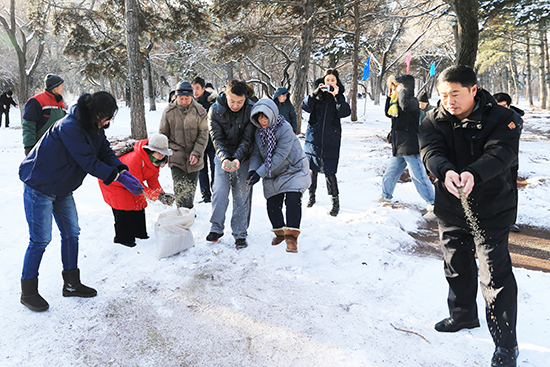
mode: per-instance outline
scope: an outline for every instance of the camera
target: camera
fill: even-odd
[[[321,87],[321,91],[322,90],[326,92],[334,91],[334,87],[331,85],[325,85]]]

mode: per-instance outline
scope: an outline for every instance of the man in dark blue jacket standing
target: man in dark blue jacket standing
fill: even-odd
[[[510,110],[498,105],[489,93],[477,87],[477,77],[472,68],[465,66],[454,66],[444,70],[437,79],[437,88],[440,98],[436,108],[428,113],[422,124],[420,135],[421,155],[428,169],[437,179],[435,186],[435,213],[439,220],[439,229],[446,278],[449,285],[448,302],[450,316],[437,323],[434,328],[440,332],[452,332],[479,327],[476,299],[478,283],[478,270],[475,257],[476,252],[479,260],[479,276],[486,307],[486,320],[496,348],[492,358],[491,367],[516,367],[518,354],[516,330],[517,312],[517,286],[508,249],[510,226],[514,223],[517,207],[515,184],[511,172],[511,166],[517,162],[521,119]]]
[[[115,98],[106,92],[82,95],[69,115],[55,123],[45,134],[38,145],[33,149],[20,165],[19,172],[20,179],[24,182],[24,199],[25,213],[29,228],[30,241],[25,255],[21,281],[22,292],[21,303],[33,311],[45,311],[50,307],[38,292],[38,271],[46,246],[51,242],[52,220],[53,215],[61,234],[61,248],[63,268],[62,275],[64,280],[63,297],[93,297],[97,295],[96,290],[81,284],[79,270],[77,265],[80,228],[78,224],[78,217],[73,197],[73,193],[82,183],[87,174],[92,174],[108,185],[116,180],[122,184],[135,195],[142,192],[143,188],[138,180],[127,171],[128,167],[122,164],[111,149],[104,132],[118,109]]]
[[[212,194],[211,189],[215,175],[215,165],[214,160],[216,152],[210,136],[208,136],[208,142],[204,154],[204,166],[199,173],[199,184],[203,203],[210,203],[212,199]],[[194,99],[202,105],[204,109],[208,112],[211,106],[215,101],[217,94],[207,91],[205,87],[205,80],[200,77],[195,77],[192,81],[193,95]],[[209,175],[209,169],[210,171],[210,178]]]

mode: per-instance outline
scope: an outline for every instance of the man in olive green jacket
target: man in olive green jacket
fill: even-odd
[[[186,81],[181,81],[176,91],[176,100],[168,105],[163,112],[158,132],[168,137],[170,147],[173,151],[173,155],[168,158],[168,164],[171,168],[177,207],[192,208],[196,189],[199,172],[204,166],[203,156],[208,140],[208,127],[206,110],[198,102],[193,99],[193,92],[192,85]]]

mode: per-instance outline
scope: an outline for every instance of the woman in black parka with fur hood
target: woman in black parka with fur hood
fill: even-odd
[[[324,173],[326,178],[328,194],[332,196],[332,208],[329,214],[333,216],[337,215],[339,211],[339,195],[336,176],[341,144],[341,126],[340,119],[350,115],[351,109],[344,96],[345,89],[340,80],[338,71],[334,69],[327,69],[322,78],[317,79],[314,83],[314,89],[313,93],[305,97],[301,108],[310,114],[304,149],[309,161],[312,182],[309,191],[308,207],[313,206],[316,200],[315,193],[317,185],[317,177],[319,172]]]

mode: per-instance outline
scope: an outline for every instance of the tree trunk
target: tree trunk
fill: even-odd
[[[305,0],[304,11],[304,21],[301,32],[301,46],[297,64],[296,65],[296,81],[292,101],[296,111],[297,117],[297,132],[301,134],[301,127],[302,113],[301,104],[305,95],[307,80],[313,37],[313,26],[314,0]]]
[[[150,58],[148,54],[145,60],[146,72],[146,74],[148,91],[149,105],[149,111],[156,111],[156,107],[155,96],[151,65]]]
[[[358,85],[359,55],[359,51],[360,27],[359,20],[360,16],[359,3],[355,2],[353,6],[354,20],[355,31],[354,36],[354,44],[352,60],[352,81],[350,93],[351,109],[351,115],[350,117],[352,122],[357,121],[357,99]]]
[[[544,41],[545,55],[545,74],[546,104],[546,108],[550,110],[550,55],[548,43],[548,40],[546,32],[544,32],[543,43]]]
[[[131,138],[140,140],[147,138],[143,91],[143,84],[141,70],[142,64],[139,44],[138,23],[138,15],[139,9],[136,0],[125,0],[126,29],[127,47],[129,70],[130,94]]]
[[[511,77],[512,77],[513,87],[516,104],[520,103],[519,102],[519,91],[518,78],[517,67],[514,55],[513,47],[514,43],[512,37],[510,37],[509,48],[509,61]]]
[[[234,79],[234,65],[233,61],[229,61],[227,64],[227,82],[228,82]]]
[[[539,46],[540,50],[539,79],[539,100],[541,109],[546,109],[547,91],[545,84],[545,68],[546,70],[545,63],[546,57],[545,53],[544,36],[545,31],[541,24],[540,29],[540,34],[539,32],[540,39]]]
[[[335,69],[337,65],[337,56],[333,54],[329,54],[328,57],[329,61],[328,68]]]
[[[444,0],[451,5],[456,15],[458,23],[455,34],[456,56],[455,65],[466,65],[474,68],[477,56],[479,35],[478,18],[478,11],[479,5],[478,0]]]
[[[526,52],[527,62],[526,66],[527,70],[526,71],[527,75],[526,86],[526,99],[528,100],[530,108],[534,106],[533,101],[532,93],[531,80],[531,69],[530,48],[530,37],[529,30],[527,30],[526,35],[526,43],[527,41]]]
[[[42,57],[44,49],[43,35],[40,30],[26,29],[20,28],[16,22],[16,13],[15,0],[10,0],[9,21],[0,14],[0,23],[3,27],[8,35],[11,43],[16,53],[18,59],[19,79],[19,89],[17,94],[19,102],[22,106],[30,97],[30,88],[29,86],[31,78],[38,66]],[[29,42],[38,37],[38,47],[32,63],[30,69],[27,70],[27,53],[29,49]],[[20,42],[17,38],[17,33],[21,33]],[[26,30],[30,32],[30,36],[26,34]],[[21,112],[21,119],[23,114]]]

